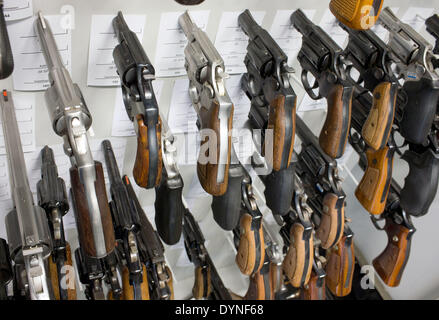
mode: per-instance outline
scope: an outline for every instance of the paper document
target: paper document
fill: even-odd
[[[48,77],[48,70],[34,26],[35,18],[33,17],[23,20],[15,21],[8,24],[8,29],[15,65],[13,76],[14,90],[25,91],[37,91],[47,89],[50,85]],[[55,38],[62,59],[68,71],[71,72],[71,30],[61,28],[61,20],[64,16],[58,15],[56,16],[45,16],[49,23]]]
[[[184,12],[169,12],[161,14],[161,19],[156,52],[155,61],[156,77],[170,77],[186,75],[186,71],[184,66],[185,60],[184,52],[187,42],[186,36],[180,27],[178,22],[179,18]],[[196,25],[205,32],[209,15],[209,11],[190,11],[189,14]]]
[[[304,96],[304,97],[297,111],[300,112],[304,112],[320,110],[326,110],[327,106],[327,100],[323,98],[319,100],[313,100],[306,92]]]
[[[429,17],[433,15],[435,9],[433,8],[414,7],[410,7],[401,19],[403,22],[408,24],[415,30],[419,32],[420,31],[424,29],[425,29],[425,22]]]
[[[88,77],[88,86],[120,86],[120,80],[113,58],[113,50],[119,43],[113,27],[113,23],[114,15],[93,15],[92,19],[90,39],[89,50]],[[135,32],[141,43],[143,38],[146,15],[123,15],[131,31]]]
[[[339,22],[338,21],[329,9],[327,9],[319,25],[325,32],[329,34],[334,41],[342,48],[344,48],[344,44],[348,36],[348,34],[339,26]]]
[[[4,0],[4,8],[3,6],[4,16],[6,21],[11,21],[23,19],[30,17],[33,15],[33,5],[32,0]]]
[[[233,74],[237,74],[246,72],[246,67],[244,63],[244,59],[247,53],[248,39],[247,35],[244,32],[239,25],[238,18],[242,11],[237,11],[235,12],[224,12],[222,15],[219,26],[215,42],[215,46],[224,61],[227,73]],[[258,11],[256,12],[252,12],[252,15],[258,24],[261,24],[266,12]]]
[[[168,116],[168,124],[174,134],[183,133],[198,132],[198,129],[196,125],[197,119],[197,114],[193,106],[191,99],[189,95],[189,79],[177,79],[174,84]]]

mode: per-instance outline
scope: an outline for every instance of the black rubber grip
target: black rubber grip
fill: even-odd
[[[239,224],[241,205],[241,189],[243,178],[242,166],[232,164],[229,169],[229,180],[226,193],[222,196],[213,196],[212,209],[214,219],[221,228],[227,231],[231,231]]]
[[[278,215],[285,216],[290,212],[291,204],[293,198],[294,188],[294,171],[295,165],[293,162],[288,168],[278,171],[274,171],[269,175],[263,178],[265,186],[264,194],[266,199],[266,203],[274,215]]]
[[[404,188],[401,191],[400,197],[401,206],[408,214],[419,217],[427,214],[432,203],[437,193],[439,176],[439,155],[434,154],[432,150],[429,149],[421,154],[409,150],[405,152],[402,158],[403,159],[408,162],[410,169],[409,173],[405,180]]]
[[[182,199],[182,192],[183,188],[179,188],[173,189],[169,188],[167,184],[163,181],[156,189],[155,214],[155,222],[158,234],[165,243],[169,245],[177,244],[180,239],[182,231],[182,222],[185,209]]]
[[[3,10],[3,6],[0,6],[0,79],[4,79],[9,77],[12,73],[14,69],[14,64],[12,51],[9,39]]]
[[[439,89],[433,88],[431,80],[426,79],[422,79],[419,81],[406,81],[402,89],[407,93],[407,103],[404,108],[402,119],[400,123],[401,135],[409,142],[420,145],[424,144],[427,140],[434,120],[439,98]]]

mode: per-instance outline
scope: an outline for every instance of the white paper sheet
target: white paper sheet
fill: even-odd
[[[304,112],[320,110],[325,110],[327,107],[327,103],[326,99],[315,100],[311,99],[309,95],[306,92],[305,95],[298,109],[299,112]]]
[[[290,66],[296,57],[301,47],[302,43],[302,36],[294,27],[291,22],[291,16],[296,10],[278,10],[274,19],[273,25],[271,26],[270,33],[288,57],[289,59]],[[306,16],[311,20],[313,20],[316,10],[303,10]]]
[[[423,29],[425,29],[425,23],[426,19],[430,17],[434,13],[434,9],[432,8],[414,7],[410,7],[401,19],[403,22],[409,24],[414,30],[419,31]]]
[[[16,112],[16,117],[18,124],[22,146],[24,152],[31,152],[35,150],[35,98],[34,94],[30,94],[26,95],[25,94],[15,93],[12,97],[14,101],[14,104]],[[0,155],[6,154],[5,144],[2,125],[2,121],[0,116]]]
[[[113,15],[93,15],[92,19],[89,50],[88,79],[88,86],[120,86],[120,79],[117,74],[117,70],[113,58],[113,51],[118,43],[112,23],[115,16]],[[142,42],[146,16],[144,15],[123,15],[130,29],[135,32],[141,43]]]
[[[374,26],[371,27],[371,30],[382,40],[387,43],[388,39],[389,33],[378,21]],[[398,13],[399,9],[398,7],[391,7],[391,10],[396,14]]]
[[[348,35],[339,25],[338,21],[329,9],[327,9],[319,25],[325,32],[329,34],[334,41],[341,47],[344,48],[344,43],[345,43],[348,36]]]
[[[197,115],[192,103],[191,99],[189,95],[189,79],[177,79],[174,84],[168,116],[168,122],[169,126],[174,134],[187,133],[198,132],[198,129],[196,125]]]
[[[33,15],[33,5],[32,0],[4,0],[4,7],[3,9],[6,22],[7,21],[11,21],[18,20],[30,17]]]
[[[238,18],[242,11],[237,11],[235,12],[224,12],[222,15],[219,26],[215,42],[215,46],[224,61],[227,72],[231,74],[237,74],[246,72],[246,68],[244,64],[244,59],[247,52],[248,38],[238,23]],[[258,24],[261,24],[265,15],[265,12],[261,11],[252,12],[252,15]]]
[[[200,136],[198,131],[196,132],[192,132],[184,134],[180,134],[174,135],[178,142],[177,158],[177,162],[179,166],[193,165],[197,164],[198,155],[200,146]]]
[[[127,137],[136,135],[134,130],[132,121],[129,118],[124,105],[121,89],[117,89],[116,97],[115,102],[115,109],[113,117],[112,136],[117,137]],[[157,101],[160,108],[160,99],[164,83],[163,80],[157,80],[153,82],[153,86]]]
[[[184,65],[185,59],[184,52],[187,42],[186,36],[184,34],[179,25],[178,20],[183,11],[179,12],[169,12],[161,14],[161,19],[156,51],[155,64],[156,73],[157,77],[171,77],[185,75],[186,71]],[[207,25],[209,15],[209,11],[190,11],[190,16],[200,29],[205,30]]]
[[[35,17],[23,20],[15,21],[8,24],[8,28],[14,59],[15,67],[13,77],[14,89],[24,91],[37,91],[49,88],[48,72],[46,64],[37,35],[34,28]],[[61,56],[66,67],[71,73],[71,30],[62,29],[60,22],[63,16],[58,15],[54,16],[45,16],[50,25]]]

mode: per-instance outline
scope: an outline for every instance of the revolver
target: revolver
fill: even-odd
[[[435,46],[433,50],[434,55],[435,54],[439,54],[439,16],[436,14],[427,19],[425,23],[426,25],[426,29],[436,40]],[[434,63],[434,67],[438,67],[438,64],[436,60]]]
[[[316,226],[316,236],[321,242],[321,248],[326,249],[331,248],[338,244],[343,234],[345,219],[345,204],[346,196],[341,186],[341,180],[338,174],[337,162],[326,155],[320,147],[317,139],[300,117],[297,117],[297,131],[302,143],[302,150],[298,157],[299,161],[296,168],[297,174],[300,178],[308,198],[307,202],[315,214],[312,216],[314,225]]]
[[[372,27],[376,22],[380,14],[384,0],[331,0],[330,5],[330,10],[339,21],[351,29],[360,30],[366,30]]]
[[[265,29],[260,27],[253,18],[249,10],[245,10],[239,17],[239,25],[249,38],[245,63],[247,70],[242,79],[241,85],[251,102],[249,117],[252,127],[262,131],[263,155],[267,156],[267,161],[275,171],[285,170],[290,166],[295,140],[295,122],[297,97],[289,81],[289,76],[293,71],[288,65],[288,57]]]
[[[188,40],[188,44],[185,50],[185,65],[190,83],[189,92],[192,102],[198,116],[197,124],[201,132],[202,141],[198,160],[197,171],[198,177],[203,188],[206,192],[214,196],[220,196],[226,193],[228,184],[232,142],[231,137],[234,109],[233,104],[227,92],[224,80],[227,76],[223,60],[205,33],[192,22],[190,15],[186,11],[179,19],[179,23]]]
[[[119,43],[115,48],[113,52],[113,56],[117,71],[120,77],[124,103],[128,116],[133,123],[137,136],[137,151],[133,174],[135,181],[140,187],[147,188],[151,188],[158,185],[162,176],[161,131],[161,121],[157,101],[154,92],[152,82],[155,78],[155,71],[135,33],[130,30],[124,19],[122,12],[119,12],[113,21],[113,26]]]
[[[12,73],[14,69],[14,64],[13,55],[8,34],[7,28],[4,16],[4,0],[0,0],[0,80],[8,78]]]
[[[82,280],[88,277],[87,285],[90,289],[91,298],[95,292],[99,298],[103,298],[101,285],[104,274],[116,286],[117,278],[114,264],[116,260],[114,251],[116,243],[110,209],[106,191],[103,169],[101,163],[94,161],[88,141],[87,133],[92,123],[92,118],[78,85],[74,84],[68,72],[64,66],[49,24],[40,11],[35,23],[36,31],[49,72],[51,86],[45,93],[45,99],[55,133],[64,139],[64,150],[72,165],[70,171],[72,197],[75,211],[75,218],[79,236],[80,249],[76,254],[84,258],[76,261],[86,261],[85,265],[91,268],[79,268],[90,272],[85,272]],[[97,265],[106,265],[103,273],[98,270],[102,267]]]
[[[63,287],[61,279],[63,266],[73,266],[71,249],[69,243],[66,241],[63,222],[63,217],[69,212],[69,204],[64,180],[58,176],[58,171],[54,155],[53,150],[46,145],[41,152],[42,163],[41,170],[41,179],[37,185],[38,205],[45,211],[53,244],[53,249],[51,258],[49,262],[55,298],[58,300],[76,300],[76,290]]]
[[[184,214],[183,232],[185,249],[189,259],[195,265],[195,280],[192,292],[193,296],[196,300],[204,299],[221,300],[232,300],[232,296],[222,281],[216,269],[204,244],[205,240],[202,232],[198,224],[190,211],[186,207]]]
[[[351,112],[353,92],[353,85],[347,78],[345,65],[347,62],[341,48],[318,26],[308,19],[301,10],[297,10],[292,14],[291,19],[292,24],[303,36],[301,49],[298,55],[298,60],[303,68],[301,78],[304,87],[309,96],[315,100],[319,100],[323,97],[327,99],[328,107],[328,114],[319,138],[319,142],[322,149],[327,155],[334,159],[337,159],[343,156],[347,144],[351,118]],[[314,83],[310,85],[309,73],[311,73],[314,79]],[[318,95],[314,90],[318,90]]]
[[[13,100],[10,92],[4,90],[0,99],[5,146],[8,160],[10,184],[14,209],[5,217],[5,222],[11,258],[14,263],[15,274],[24,281],[23,285],[20,289],[25,292],[25,296],[33,300],[52,300],[54,295],[49,271],[46,267],[53,247],[48,224],[44,210],[39,206],[34,204],[34,199],[29,184],[20,135],[16,118]]]

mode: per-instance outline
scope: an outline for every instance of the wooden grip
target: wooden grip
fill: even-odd
[[[225,194],[228,184],[228,174],[231,156],[231,148],[232,142],[230,133],[233,125],[233,112],[234,108],[232,105],[231,114],[228,120],[228,141],[227,139],[228,147],[227,162],[225,165],[224,181],[220,182],[217,181],[217,177],[219,168],[220,144],[220,122],[219,118],[220,106],[215,100],[209,111],[205,108],[201,108],[200,112],[200,116],[202,124],[201,130],[209,129],[214,131],[216,135],[216,143],[209,140],[209,135],[203,134],[202,130],[202,140],[197,167],[197,173],[201,185],[206,192],[214,196],[221,196]],[[213,162],[211,161],[210,152],[216,149],[216,154],[212,158]]]
[[[311,273],[314,254],[313,238],[312,236],[305,240],[304,230],[305,232],[303,225],[296,223],[291,227],[290,234],[290,246],[283,262],[283,269],[284,273],[293,287],[299,288],[308,283]]]
[[[270,104],[268,123],[267,130],[273,130],[273,150],[272,159],[266,158],[268,163],[272,165],[274,171],[279,171],[288,167],[290,163],[293,152],[295,139],[295,130],[296,108],[296,99],[294,99],[294,105],[286,105],[286,97],[279,94]],[[265,151],[265,145],[263,149]]]
[[[326,284],[331,293],[338,297],[343,297],[347,295],[351,292],[353,275],[355,264],[354,246],[351,240],[349,240],[344,236],[337,246],[327,251],[326,282]]]
[[[122,283],[123,285],[122,300],[135,300],[134,288],[130,282],[130,275],[129,271],[127,267],[124,267],[122,274]],[[141,300],[150,300],[149,288],[147,275],[147,271],[145,265],[143,265],[142,278],[142,283],[140,284],[141,296]]]
[[[87,197],[85,193],[84,187],[81,181],[77,167],[72,167],[70,170],[72,193],[75,210],[75,215],[81,249],[90,257],[97,257],[96,249],[93,236],[91,217],[87,204]],[[95,167],[96,179],[95,183],[96,197],[98,202],[105,241],[106,250],[108,254],[113,251],[116,243],[115,238],[112,219],[106,190],[103,170],[101,162],[95,162]]]
[[[378,85],[373,92],[373,105],[368,117],[362,129],[362,135],[365,141],[372,149],[377,150],[384,148],[388,141],[394,120],[397,91],[396,84],[392,86],[390,82],[385,82]]]
[[[71,283],[60,284],[61,279],[59,277],[64,275],[59,275],[56,263],[52,257],[49,258],[49,272],[53,290],[55,298],[55,300],[61,300],[60,285],[68,285],[66,291],[67,289],[67,300],[77,300],[76,287],[76,283],[73,284],[73,288],[70,288]],[[69,266],[73,269],[73,265],[70,245],[67,242],[66,247],[66,260],[63,266]]]
[[[258,272],[250,277],[250,281],[249,288],[243,300],[273,300],[274,296],[273,283],[272,278],[269,273],[265,274],[261,274],[261,272]]]
[[[342,23],[348,27],[352,29],[359,30],[366,30],[373,26],[376,22],[378,18],[383,4],[383,0],[332,0],[330,3],[330,9],[337,19]]]
[[[195,280],[193,290],[192,290],[194,298],[197,300],[203,299],[207,299],[210,295],[212,291],[211,275],[211,271],[210,266],[205,266],[207,267],[196,267],[195,270]]]
[[[383,213],[385,209],[391,182],[393,168],[394,150],[387,147],[385,147],[377,152],[369,148],[366,153],[368,164],[366,171],[362,179],[355,192],[356,197],[365,209],[370,213],[374,215],[379,215]]]
[[[395,287],[399,285],[404,270],[409,257],[411,243],[410,230],[401,225],[394,223],[388,218],[386,222],[385,230],[388,237],[388,243],[385,249],[378,257],[373,260],[373,265],[377,273],[388,286]]]
[[[301,298],[304,300],[326,300],[326,283],[325,278],[321,278],[313,271],[311,275],[310,279],[308,283],[301,291]]]
[[[320,223],[316,232],[317,237],[321,240],[322,244],[321,245],[323,249],[328,249],[336,245],[340,240],[343,234],[345,217],[345,200],[340,198],[335,194],[329,193],[324,196],[323,201],[323,212]]]
[[[332,86],[327,98],[328,108],[328,114],[319,138],[319,142],[322,149],[327,155],[334,159],[337,159],[343,156],[347,144],[350,126],[352,105],[352,97],[353,93],[352,89],[346,89],[341,85]]]
[[[167,283],[171,293],[170,300],[174,300],[174,296],[173,281],[173,276],[171,271],[169,267],[167,266],[166,265],[165,270],[168,276],[168,280],[169,279]]]
[[[157,169],[157,173],[154,185],[149,183],[149,175],[154,174],[150,169],[150,152],[148,140],[148,129],[144,122],[143,115],[137,115],[135,120],[137,123],[138,128],[137,147],[137,151],[135,163],[133,171],[133,176],[137,185],[143,188],[152,188],[158,186],[160,182],[162,174],[162,168],[163,164],[162,162],[161,139],[161,128],[162,124],[160,115],[158,119],[158,123],[156,127],[157,137],[158,161],[156,165]]]
[[[265,257],[265,249],[262,225],[259,230],[252,230],[252,218],[249,214],[245,214],[241,217],[240,226],[241,229],[240,234],[240,240],[236,257],[236,262],[241,272],[245,275],[250,275],[259,271],[263,265]]]

